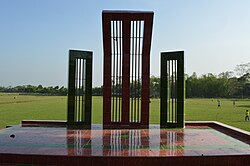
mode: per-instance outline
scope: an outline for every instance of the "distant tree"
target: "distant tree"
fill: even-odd
[[[37,89],[35,87],[31,85],[27,85],[25,88],[25,92],[28,93],[35,93],[35,89]]]
[[[44,91],[42,90],[44,90],[42,85],[39,85],[36,87],[36,91],[34,92],[39,93],[43,93]]]
[[[59,94],[62,95],[67,95],[68,92],[67,87],[66,89],[63,85],[58,91]]]
[[[187,76],[186,81],[186,97],[205,97],[209,98],[214,97],[230,97],[235,96],[238,90],[237,88],[238,82],[237,78],[231,78],[231,72],[225,72],[220,74],[217,76],[211,73],[206,74],[201,76],[202,77],[197,77],[196,73],[192,73],[194,74],[190,76]]]
[[[6,90],[6,88],[2,86],[0,86],[0,92],[2,92]]]
[[[186,97],[201,97],[201,92],[200,92],[202,88],[201,87],[201,83],[199,79],[198,80],[197,75],[194,71],[193,74],[189,77],[190,76],[186,75]]]
[[[103,86],[99,86],[101,87],[96,87],[92,88],[92,95],[95,96],[102,96],[103,94]]]
[[[232,77],[234,73],[231,71],[225,71],[227,72],[223,72],[218,75],[220,79],[221,78],[225,78],[228,79]]]
[[[150,96],[156,98],[160,97],[160,77],[152,76],[150,78]]]
[[[235,69],[236,73],[239,77],[239,79],[238,79],[240,83],[241,89],[240,87],[241,91],[241,97],[244,98],[244,93],[245,85],[248,81],[248,76],[250,72],[250,61],[249,63],[241,64],[237,65]]]
[[[141,95],[141,90],[142,86],[141,81],[137,80],[136,80],[130,83],[130,97],[140,97]]]
[[[55,85],[54,90],[58,90],[59,88],[59,86],[56,86]]]
[[[240,77],[247,73],[250,73],[250,61],[249,63],[241,64],[237,65],[235,69],[235,71],[238,77],[239,76]]]

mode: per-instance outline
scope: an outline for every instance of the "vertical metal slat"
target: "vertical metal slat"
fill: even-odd
[[[140,76],[141,78],[140,71],[140,66],[141,68],[140,63],[140,57],[142,53],[141,46],[141,21],[139,21],[139,38],[138,45],[139,49],[137,50],[139,50],[138,59],[138,78],[137,76],[138,82],[138,93],[137,104],[138,102],[137,108],[138,112],[137,117],[138,122],[140,122],[140,117],[141,113],[140,106],[140,98],[141,94],[140,96],[141,91],[140,88],[141,88],[140,81]]]
[[[116,70],[115,68],[116,72],[115,85],[116,93],[115,91],[116,97],[115,95],[116,101],[116,105],[115,109],[116,115],[115,119],[116,117],[116,122],[118,122],[118,107],[117,109],[118,103],[118,90],[117,92],[118,86],[117,88],[118,82],[118,64],[119,66],[118,61],[118,52],[119,54],[118,49],[118,36],[119,38],[118,33],[118,21],[116,21],[116,41],[115,39],[116,47]]]
[[[83,60],[82,71],[82,102],[81,100],[82,104],[82,121],[85,122],[86,121],[85,116],[86,118],[85,113],[86,113],[85,106],[85,102],[84,104],[85,98],[85,90],[86,84],[85,86],[86,80],[85,82],[86,71],[86,67],[85,69],[86,65],[85,64],[86,60],[83,59],[82,62]]]
[[[119,23],[119,48],[120,52],[119,59],[119,78],[118,76],[119,82],[118,81],[119,85],[119,112],[118,110],[119,114],[119,121],[121,121],[121,65],[122,53],[122,49],[121,44],[122,38],[121,33],[122,35],[122,24],[121,26],[122,22],[120,20]]]
[[[178,80],[177,65],[178,64],[177,61],[179,60],[175,60],[175,102],[176,100],[175,105],[175,121],[177,124],[177,111],[178,107],[177,102],[178,104],[178,99],[177,94],[178,96],[178,89],[177,91],[178,87],[176,86],[178,86],[177,82]]]
[[[133,79],[134,71],[133,72],[134,64],[134,53],[135,55],[134,48],[134,42],[135,44],[134,39],[134,21],[132,21],[132,29],[131,31],[132,35],[132,39],[131,37],[132,41],[132,53],[131,55],[132,61],[131,65],[132,63],[131,68],[132,68],[131,71],[132,69],[131,74],[132,74],[131,77],[131,88],[129,88],[133,91],[129,93],[132,93],[131,100],[130,99],[131,107],[130,113],[131,113],[130,117],[132,122],[134,122],[134,118],[133,114],[134,116],[133,110],[134,112],[133,108],[134,110],[133,106],[134,102],[133,104],[134,90],[134,83]]]
[[[134,54],[135,62],[134,60],[135,64],[135,68],[134,72],[135,70],[134,80],[135,84],[134,91],[135,91],[134,102],[135,107],[134,108],[134,121],[137,122],[138,122],[137,117],[138,110],[137,109],[137,101],[136,99],[138,94],[137,87],[137,79],[136,81],[137,75],[137,62],[138,64],[137,60],[138,52],[137,46],[138,48],[138,41],[137,43],[138,37],[138,21],[135,21],[136,25],[136,30],[135,35],[136,33],[135,37],[136,35],[135,40],[135,56]]]
[[[174,73],[173,60],[171,60],[171,123],[173,123],[173,120],[174,116],[173,118],[174,110],[174,88],[173,90],[174,84]]]
[[[81,107],[80,102],[81,92],[80,94],[81,90],[81,59],[78,59],[79,63],[78,68],[78,73],[79,71],[78,76],[78,121],[81,121],[81,117],[80,119],[81,116],[80,113],[81,115]]]
[[[77,123],[78,120],[78,116],[77,118],[78,112],[78,104],[77,103],[78,99],[78,95],[77,97],[78,93],[78,59],[76,59],[76,73],[75,78],[76,82],[75,80],[76,84],[75,86],[76,90],[75,103],[75,120]]]
[[[112,21],[112,28],[113,26],[112,33],[112,44],[113,42],[112,49],[112,53],[113,57],[112,64],[112,77],[111,75],[112,79],[112,95],[111,93],[112,99],[112,113],[111,111],[112,118],[113,123],[115,120],[115,116],[114,111],[115,113],[114,108],[114,85],[115,75],[114,77],[115,71],[115,35],[114,31],[115,31],[114,21]]]

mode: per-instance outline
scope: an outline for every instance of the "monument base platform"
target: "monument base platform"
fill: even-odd
[[[20,164],[41,165],[117,165],[121,166],[130,165],[142,166],[153,165],[194,165],[198,166],[209,165],[234,165],[249,165],[250,157],[250,133],[216,122],[186,122],[186,129],[160,129],[159,125],[150,125],[149,129],[103,129],[101,125],[92,125],[91,129],[76,130],[67,129],[64,121],[35,121],[23,121],[22,126],[14,126],[0,131],[0,165],[16,165]]]

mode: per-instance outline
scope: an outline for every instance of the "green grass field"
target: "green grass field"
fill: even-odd
[[[63,96],[33,96],[13,94],[0,93],[0,128],[3,128],[7,125],[11,125],[20,124],[21,120],[66,120],[67,112],[67,97]],[[185,108],[186,106],[185,115],[185,120],[190,121],[217,121],[233,126],[249,131],[250,131],[250,122],[244,122],[245,114],[245,110],[248,109],[250,110],[250,99],[238,100],[234,108],[232,99],[221,99],[221,108],[217,109],[217,99],[186,99]],[[102,123],[102,97],[93,97],[92,106],[92,123]],[[150,124],[159,124],[159,105],[160,103],[159,99],[151,99],[150,108]]]

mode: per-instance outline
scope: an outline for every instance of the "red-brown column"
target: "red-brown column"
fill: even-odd
[[[103,96],[103,122],[104,126],[106,125],[110,125],[111,121],[111,64],[111,42],[110,44],[111,38],[111,33],[110,29],[111,25],[111,21],[107,14],[103,13],[103,38],[104,56],[104,77]]]
[[[148,126],[149,124],[149,96],[150,91],[149,87],[150,60],[150,53],[151,43],[152,31],[153,19],[153,15],[151,14],[145,14],[144,37],[144,42],[142,55],[142,92],[141,101],[142,99],[141,106],[141,124],[144,126]]]

